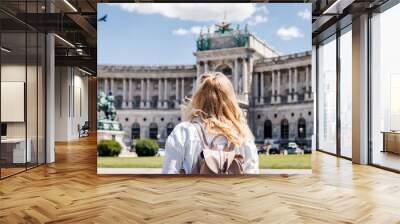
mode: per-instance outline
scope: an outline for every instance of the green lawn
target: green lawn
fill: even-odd
[[[97,165],[98,167],[107,168],[161,168],[162,166],[163,161],[163,157],[98,157],[97,161]]]
[[[269,156],[264,155],[260,155],[259,158],[259,167],[262,169],[311,169],[311,154],[307,154],[303,155],[267,155]]]
[[[260,155],[259,158],[260,168],[265,169],[311,169],[311,157],[310,153],[305,155]],[[97,164],[98,162],[98,167],[105,168],[162,168],[163,157],[121,157],[98,157]]]

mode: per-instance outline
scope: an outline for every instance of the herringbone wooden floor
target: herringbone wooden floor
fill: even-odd
[[[92,137],[68,144],[57,145],[56,163],[40,167],[7,179],[0,181],[0,223],[179,223],[374,223],[400,223],[400,175],[367,166],[352,165],[349,161],[318,153],[313,154],[313,175],[236,177],[226,178],[173,177],[101,176],[96,175],[96,159],[95,138]]]

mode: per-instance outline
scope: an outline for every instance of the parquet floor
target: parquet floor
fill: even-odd
[[[7,179],[0,181],[0,223],[153,223],[371,223],[375,224],[400,223],[400,175],[368,166],[352,165],[349,161],[318,153],[313,154],[313,175],[237,177],[225,178],[174,177],[124,176],[97,176],[96,168],[95,138],[86,138],[80,141],[57,145],[57,163],[40,167]]]

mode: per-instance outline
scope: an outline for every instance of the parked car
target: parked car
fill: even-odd
[[[266,154],[269,150],[271,146],[271,145],[268,139],[265,139],[264,142],[261,143],[257,150],[258,152],[258,154]]]
[[[305,146],[304,145],[303,150],[304,154],[311,154],[312,152],[311,147]]]
[[[258,147],[258,154],[265,154],[267,151],[269,147],[269,145],[260,145],[260,147]]]
[[[268,153],[269,154],[279,154],[281,153],[280,142],[276,140],[275,142],[274,140],[270,146]]]
[[[287,148],[287,153],[290,154],[302,154],[303,152],[303,150],[294,142],[289,142]]]
[[[158,153],[157,151],[156,157],[161,157],[165,156],[165,149],[163,148],[159,148]]]

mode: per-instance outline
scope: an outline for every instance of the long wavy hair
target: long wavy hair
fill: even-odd
[[[184,108],[184,115],[186,120],[200,120],[208,132],[215,134],[223,134],[229,141],[239,147],[245,140],[254,140],[254,137],[247,124],[247,121],[237,101],[236,95],[230,80],[223,74],[219,72],[209,72],[204,74],[203,74],[197,82],[197,88],[195,91],[191,100]]]

